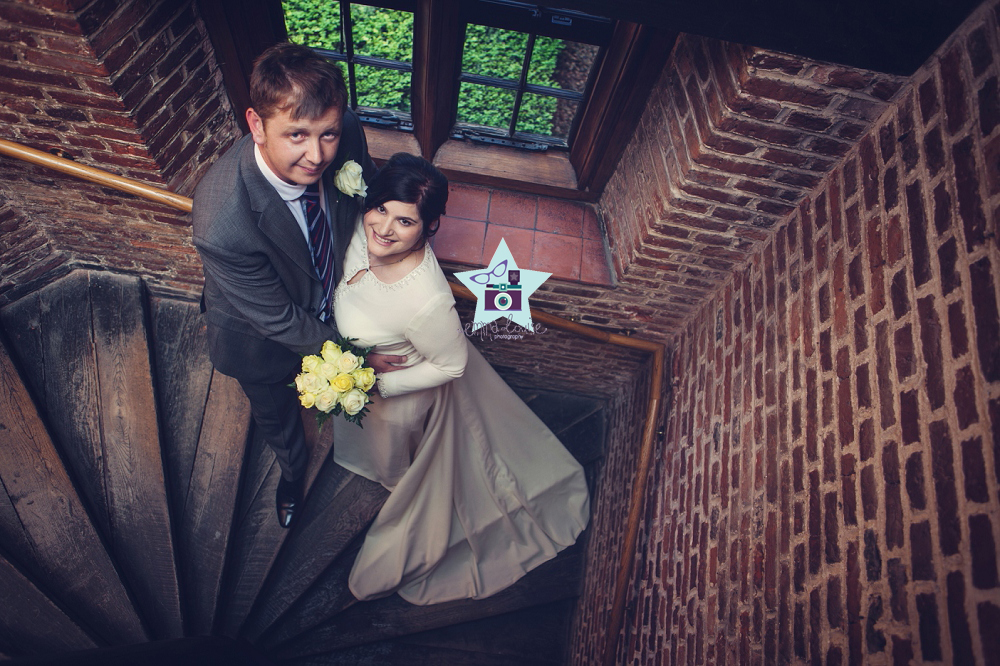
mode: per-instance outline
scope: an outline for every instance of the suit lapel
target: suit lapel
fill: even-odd
[[[310,250],[299,226],[285,202],[263,176],[257,166],[251,139],[241,155],[241,168],[253,211],[259,215],[257,223],[262,232],[303,271],[314,280],[319,280],[313,265]]]

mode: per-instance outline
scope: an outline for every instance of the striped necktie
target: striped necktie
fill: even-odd
[[[333,251],[331,233],[327,220],[320,203],[318,182],[307,186],[305,193],[301,197],[304,205],[313,264],[317,274],[324,287],[324,297],[320,311],[320,318],[325,320],[328,314],[334,286]]]

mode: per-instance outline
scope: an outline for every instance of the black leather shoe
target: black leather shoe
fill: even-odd
[[[302,510],[303,498],[303,480],[293,481],[286,481],[283,476],[279,481],[276,492],[276,507],[277,515],[280,526],[287,529],[293,525],[296,517]]]

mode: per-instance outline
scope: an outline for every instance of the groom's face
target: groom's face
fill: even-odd
[[[287,106],[264,120],[252,108],[247,110],[247,119],[254,141],[259,147],[264,161],[279,178],[291,184],[306,185],[317,182],[336,156],[342,129],[342,110],[334,106],[318,117],[293,119],[290,115],[293,105]]]

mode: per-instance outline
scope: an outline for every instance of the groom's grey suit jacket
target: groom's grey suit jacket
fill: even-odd
[[[314,269],[308,243],[285,202],[263,176],[256,162],[252,137],[247,134],[210,168],[195,190],[193,212],[193,241],[201,256],[205,275],[204,303],[210,357],[217,370],[245,382],[266,383],[281,381],[301,362],[300,354],[316,353],[324,341],[336,335],[332,318],[324,324],[316,315],[323,298],[323,287]],[[323,190],[335,248],[335,281],[340,282],[343,259],[362,205],[361,199],[340,194],[333,182],[334,173],[349,159],[362,165],[366,182],[374,175],[374,165],[369,157],[364,133],[355,112],[346,109],[337,157],[322,175]]]

